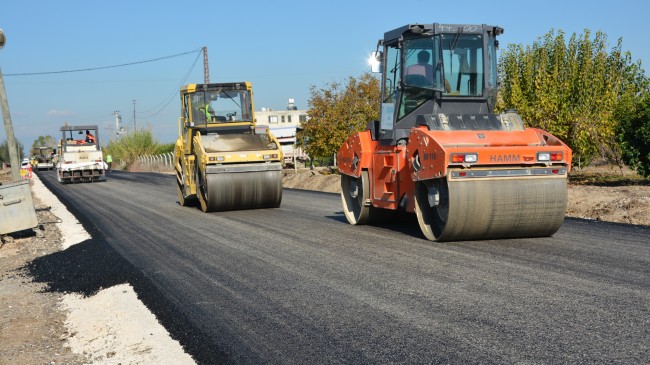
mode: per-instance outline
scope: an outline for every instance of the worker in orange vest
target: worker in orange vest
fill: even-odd
[[[95,143],[95,137],[88,131],[90,130],[86,130],[86,135],[85,142],[88,143]]]

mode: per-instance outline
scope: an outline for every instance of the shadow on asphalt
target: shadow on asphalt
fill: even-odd
[[[139,298],[157,318],[175,340],[179,341],[183,348],[198,364],[218,364],[230,362],[225,353],[219,350],[215,341],[204,331],[200,329],[168,298],[161,294],[147,277],[128,262],[104,240],[100,238],[93,238],[72,246],[65,250],[37,258],[25,266],[35,282],[47,284],[46,292],[77,293],[86,296],[92,296],[102,289],[125,283],[129,283],[133,287]]]
[[[397,212],[386,210],[375,210],[375,215],[367,225],[368,226],[376,227],[389,230],[417,238],[426,239],[420,229],[415,214],[403,212]],[[343,211],[338,211],[333,215],[327,215],[326,218],[345,224],[349,224],[345,216]]]

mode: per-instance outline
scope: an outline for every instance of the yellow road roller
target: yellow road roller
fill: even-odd
[[[179,119],[179,137],[175,146],[175,169],[178,187],[178,197],[180,205],[187,206],[198,203],[204,212],[267,208],[276,208],[282,203],[282,167],[283,155],[280,145],[267,126],[257,125],[255,118],[252,85],[248,82],[232,82],[227,83],[191,84],[181,87],[181,115]]]

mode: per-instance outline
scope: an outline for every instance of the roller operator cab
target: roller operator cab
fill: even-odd
[[[281,172],[283,157],[280,145],[267,126],[256,125],[252,88],[250,82],[237,82],[233,83],[192,84],[181,87],[181,116],[179,120],[179,136],[175,148],[175,165],[178,187],[178,198],[181,205],[189,205],[198,200],[202,210],[206,212],[243,209],[272,208],[280,205],[282,196]]]
[[[498,36],[504,32],[498,26],[435,23],[406,25],[386,33],[371,58],[373,69],[381,72],[382,98],[380,120],[370,122],[366,130],[350,136],[339,149],[337,158],[341,179],[342,201],[345,215],[350,224],[365,224],[389,216],[391,211],[403,211],[415,213],[421,229],[427,239],[438,241],[547,236],[554,234],[563,223],[567,202],[567,175],[571,167],[571,151],[562,141],[545,131],[526,127],[514,110],[495,115],[494,110],[498,88],[497,61]]]

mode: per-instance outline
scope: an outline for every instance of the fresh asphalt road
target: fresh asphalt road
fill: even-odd
[[[285,189],[281,208],[204,214],[199,209],[178,206],[174,176],[148,173],[112,172],[105,183],[59,185],[51,172],[39,173],[42,180],[85,222],[89,222],[106,245],[111,246],[147,278],[153,288],[175,306],[155,315],[187,318],[193,337],[171,331],[200,363],[329,363],[409,363],[650,363],[650,228],[567,218],[559,232],[549,238],[439,243],[424,240],[415,222],[378,226],[351,226],[344,220],[338,195]],[[207,358],[199,353],[207,346],[220,354],[219,358]]]

